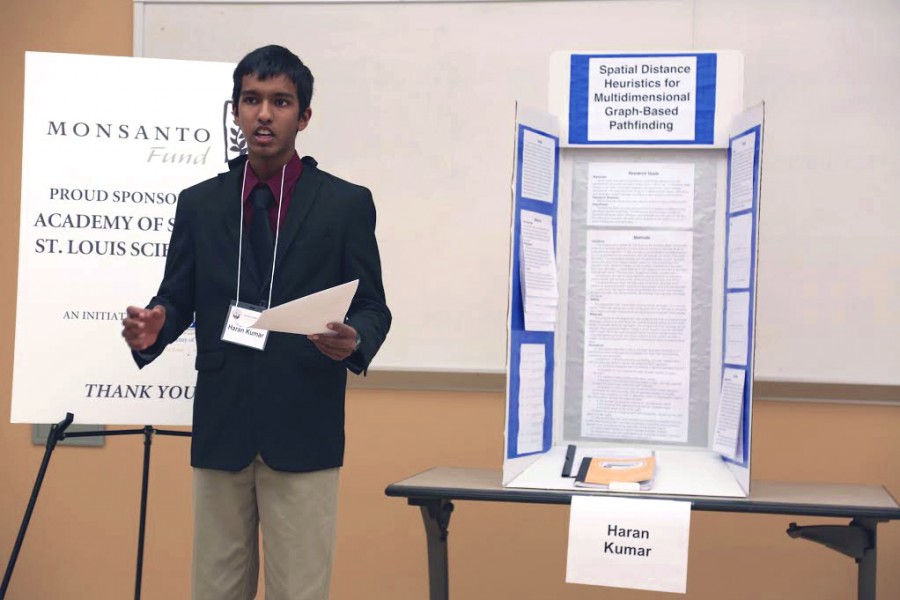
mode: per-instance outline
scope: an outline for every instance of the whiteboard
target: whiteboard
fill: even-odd
[[[731,44],[745,53],[745,104],[767,101],[760,225],[756,378],[803,382],[900,385],[900,226],[900,118],[896,100],[900,91],[900,4],[894,0],[837,0],[788,2],[728,0],[698,2],[695,24],[695,44],[707,45]]]
[[[297,138],[299,152],[313,155],[327,171],[371,188],[378,212],[377,234],[381,250],[386,294],[394,319],[389,337],[374,361],[372,369],[477,372],[504,372],[515,100],[542,108],[546,106],[549,55],[555,50],[572,47],[593,48],[599,35],[618,48],[682,47],[690,43],[691,13],[682,3],[636,2],[453,2],[449,3],[143,4],[141,54],[150,57],[237,61],[249,50],[272,42],[284,45],[300,56],[316,76],[311,126]],[[535,24],[568,21],[567,31]]]
[[[135,55],[233,62],[255,47],[275,42],[289,47],[309,65],[316,77],[312,123],[298,139],[299,152],[315,156],[325,170],[372,188],[378,210],[378,229],[388,302],[395,316],[390,336],[372,366],[375,371],[497,373],[504,371],[514,103],[546,107],[549,55],[556,50],[741,50],[745,55],[745,104],[768,103],[762,184],[756,379],[805,382],[900,385],[900,311],[893,308],[900,293],[900,201],[900,114],[893,108],[900,88],[900,5],[890,0],[800,0],[788,3],[771,0],[375,2],[191,2],[147,0],[135,2]]]

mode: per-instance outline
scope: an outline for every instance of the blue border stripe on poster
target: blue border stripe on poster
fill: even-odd
[[[756,268],[758,233],[758,215],[761,133],[761,126],[757,125],[729,138],[726,181],[728,181],[726,199],[726,237],[725,284],[726,304],[723,313],[723,332],[725,331],[727,312],[727,294],[731,292],[748,292],[749,298],[747,333],[747,365],[737,365],[724,362],[726,337],[722,335],[722,374],[726,368],[745,370],[745,382],[742,400],[741,434],[744,441],[740,461],[722,457],[728,462],[746,467],[749,462],[750,440],[751,377],[753,362],[753,344],[754,340]],[[730,217],[752,214],[749,288],[728,288],[728,245],[730,237]],[[750,208],[735,212],[731,212],[731,180],[733,145],[734,141],[751,133],[755,133],[752,182],[752,200]]]
[[[555,335],[551,332],[525,332],[524,321],[524,307],[521,289],[521,263],[519,251],[521,240],[521,223],[520,214],[523,209],[551,216],[553,220],[554,247],[556,246],[559,164],[560,151],[558,136],[519,124],[517,134],[516,173],[513,229],[510,320],[511,324],[510,338],[508,423],[506,456],[512,458],[549,451],[552,441],[553,403],[553,375],[555,366],[554,345]],[[546,366],[545,371],[543,442],[541,451],[520,455],[517,447],[519,424],[518,420],[519,396],[519,368],[521,357],[521,347],[522,343],[541,344],[545,349]],[[554,163],[553,203],[549,203],[522,197],[522,169],[525,131],[530,131],[553,139],[555,148]]]
[[[714,134],[716,99],[717,65],[717,55],[713,53],[666,53],[661,54],[574,54],[570,56],[569,118],[568,143],[584,145],[679,145],[710,144],[714,143]],[[695,126],[694,139],[686,140],[631,140],[597,141],[588,139],[588,131],[590,60],[594,58],[652,58],[654,57],[696,57],[697,63],[695,101]]]
[[[587,143],[589,95],[588,89],[589,85],[589,62],[592,57],[591,55],[572,55],[570,59],[569,127],[568,136],[569,143]]]
[[[694,143],[710,144],[714,143],[714,131],[716,100],[717,60],[717,54],[706,53],[708,54],[697,54],[696,95],[695,134]]]

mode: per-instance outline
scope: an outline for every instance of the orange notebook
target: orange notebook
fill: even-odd
[[[619,456],[613,457],[587,457],[583,459],[574,485],[584,487],[593,487],[601,489],[609,489],[611,484],[637,484],[638,489],[645,490],[650,489],[655,475],[656,465],[655,455],[648,456],[628,457]]]

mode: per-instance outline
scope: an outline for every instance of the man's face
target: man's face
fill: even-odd
[[[286,75],[277,75],[261,81],[253,74],[243,76],[241,91],[235,111],[235,119],[247,140],[250,157],[277,166],[287,162],[294,152],[296,134],[307,127],[311,113],[309,107],[301,114],[295,85]]]

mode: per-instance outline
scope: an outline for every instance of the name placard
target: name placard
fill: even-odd
[[[573,496],[571,505],[566,582],[570,583],[682,593],[686,592],[688,550],[691,504],[687,502],[596,496]]]

